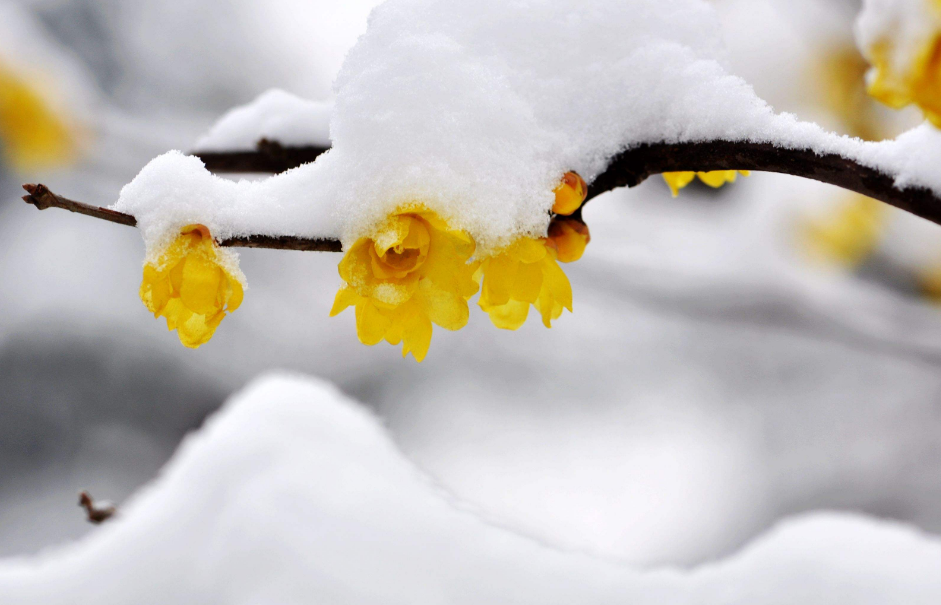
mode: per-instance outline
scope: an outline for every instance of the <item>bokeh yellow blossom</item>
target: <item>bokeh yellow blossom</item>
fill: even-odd
[[[668,172],[661,174],[671,190],[673,197],[677,197],[680,189],[684,188],[697,177],[704,183],[713,188],[718,188],[722,186],[726,183],[731,183],[735,181],[739,173],[746,177],[750,175],[750,171],[723,170],[725,171],[694,172],[690,171],[676,172]]]
[[[558,261],[564,263],[575,262],[581,258],[590,240],[590,233],[587,225],[580,220],[558,217],[550,223],[546,244],[556,250]]]
[[[821,219],[809,220],[802,226],[801,243],[806,251],[812,258],[828,263],[854,267],[858,265],[871,255],[879,244],[884,232],[884,227],[887,217],[887,208],[882,202],[855,193],[835,212]]]
[[[563,177],[561,182],[554,191],[555,199],[552,211],[557,214],[566,216],[570,215],[579,209],[587,197],[587,185],[580,175],[574,172],[567,172]]]
[[[924,113],[926,118],[935,126],[941,128],[941,31],[937,31],[920,45],[911,57],[899,57],[897,49],[899,45],[888,39],[883,39],[864,52],[872,66],[867,76],[869,94],[881,102],[895,109],[900,109],[910,104],[916,104]],[[941,10],[935,1],[936,10]]]
[[[219,248],[207,228],[202,225],[190,225],[181,230],[181,234],[161,253],[156,261],[145,264],[140,296],[146,307],[157,317],[166,317],[168,330],[176,330],[182,345],[195,349],[209,341],[226,314],[235,311],[243,300],[244,278],[238,270],[234,255]]]
[[[74,136],[66,122],[52,109],[38,92],[22,77],[0,62],[0,137],[5,162],[17,169],[22,170],[64,162],[73,156],[75,149]]]
[[[496,254],[482,259],[478,275],[482,280],[479,307],[488,314],[493,324],[498,328],[515,330],[522,326],[528,315],[530,304],[540,312],[545,327],[551,327],[551,320],[559,318],[564,307],[572,312],[572,290],[568,279],[558,264],[556,249],[547,245],[545,240],[523,237]]]
[[[351,306],[355,307],[357,334],[362,344],[373,345],[383,340],[395,345],[402,343],[403,358],[410,352],[418,362],[423,361],[430,345],[433,324],[455,331],[466,325],[469,316],[467,300],[479,290],[473,276],[477,265],[469,261],[475,250],[474,240],[462,231],[451,228],[433,213],[422,209],[407,209],[392,216],[370,237],[360,238],[349,248],[339,266],[339,272],[347,285],[338,292],[330,315],[334,316]]]

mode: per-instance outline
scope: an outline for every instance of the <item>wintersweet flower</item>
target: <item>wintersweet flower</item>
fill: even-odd
[[[935,126],[941,128],[941,32],[938,32],[920,45],[914,55],[907,57],[899,56],[892,41],[884,39],[866,51],[867,58],[872,66],[867,76],[869,94],[881,102],[895,109],[900,109],[910,104],[914,104],[921,108],[928,120]],[[935,9],[941,11],[941,6]]]
[[[551,327],[551,320],[557,319],[565,308],[572,312],[572,290],[568,279],[557,263],[557,250],[544,241],[523,236],[498,253],[482,260],[477,273],[482,280],[479,307],[487,313],[495,326],[502,329],[515,330],[522,326],[528,315],[530,304],[540,312],[545,327]]]
[[[554,191],[555,196],[555,200],[552,211],[557,214],[567,216],[572,214],[580,208],[584,202],[587,196],[587,185],[580,175],[574,172],[567,172],[563,177],[561,182]]]
[[[226,314],[235,311],[243,300],[245,278],[239,270],[235,254],[218,246],[204,225],[188,225],[155,260],[144,265],[140,298],[155,317],[165,316],[169,330],[176,330],[182,345],[195,349],[209,341]]]
[[[556,250],[558,261],[564,263],[574,262],[581,258],[591,238],[588,226],[582,221],[570,218],[557,217],[550,223],[546,244]]]
[[[469,314],[467,300],[477,292],[478,286],[474,278],[476,263],[468,262],[476,249],[473,239],[462,231],[451,228],[433,213],[422,209],[409,209],[393,215],[370,237],[360,238],[349,248],[339,266],[339,273],[347,285],[338,292],[330,315],[335,316],[350,306],[354,306],[358,338],[363,344],[372,345],[384,340],[393,345],[402,344],[403,357],[411,352],[417,361],[423,361],[429,348],[432,335],[432,324],[451,330],[457,330],[466,325]]]
[[[0,63],[0,133],[5,161],[20,170],[67,161],[74,153],[73,135],[66,123],[54,112],[36,90],[10,69]]]
[[[746,177],[750,175],[750,171],[722,170],[720,171],[696,172],[668,172],[661,174],[671,190],[673,197],[677,197],[680,189],[684,188],[697,177],[704,183],[709,186],[717,189],[727,183],[734,183],[739,173]]]

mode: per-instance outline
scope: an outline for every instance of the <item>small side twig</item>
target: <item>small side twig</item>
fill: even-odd
[[[90,523],[99,524],[111,518],[117,513],[117,509],[114,505],[107,501],[95,502],[87,491],[82,491],[79,495],[79,506],[85,509],[87,515],[87,519]]]

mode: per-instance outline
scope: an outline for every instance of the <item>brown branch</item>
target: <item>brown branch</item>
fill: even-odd
[[[129,226],[136,226],[137,222],[134,216],[101,207],[93,206],[57,195],[41,184],[26,184],[22,186],[29,195],[23,196],[23,200],[41,210],[54,207],[63,209],[100,219]],[[343,251],[341,243],[334,239],[318,239],[290,236],[251,235],[251,236],[229,238],[218,242],[221,246],[230,247],[267,248],[289,250],[337,252]]]
[[[895,188],[893,176],[835,154],[819,154],[810,149],[789,149],[766,143],[712,141],[699,143],[662,144],[645,144],[616,155],[606,169],[589,187],[588,199],[619,187],[634,187],[652,175],[665,172],[682,171],[749,170],[782,173],[811,179],[830,184],[871,197],[941,225],[941,200],[931,190],[919,187]]]
[[[79,495],[79,506],[85,509],[88,522],[95,524],[99,524],[111,518],[116,514],[117,510],[115,506],[104,502],[96,503],[87,491],[82,491]]]
[[[918,187],[895,188],[893,176],[835,154],[819,154],[812,150],[777,147],[768,143],[711,141],[702,143],[646,144],[625,151],[614,157],[607,168],[589,185],[588,200],[618,187],[634,187],[653,174],[677,171],[748,170],[784,173],[834,185],[866,195],[941,225],[941,200],[930,190]],[[131,226],[137,225],[133,216],[73,201],[54,194],[42,185],[23,185],[28,194],[22,199],[40,209],[56,207]],[[219,245],[311,251],[341,251],[341,243],[334,239],[313,239],[290,236],[254,235],[224,240]],[[292,148],[262,141],[282,151],[280,167],[287,169],[300,165],[302,158],[316,157],[312,147]],[[241,166],[251,165],[251,171],[257,171],[262,164],[253,159]]]
[[[200,158],[210,172],[227,173],[280,173],[307,163],[313,162],[318,156],[327,151],[330,147],[312,146],[283,146],[276,141],[262,139],[257,143],[255,151],[210,152],[206,151],[195,151],[191,154]]]

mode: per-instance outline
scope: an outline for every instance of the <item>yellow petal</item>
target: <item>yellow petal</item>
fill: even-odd
[[[430,319],[422,314],[416,313],[410,320],[405,329],[403,336],[403,357],[410,351],[417,362],[421,362],[427,354],[429,348],[433,330]]]
[[[716,188],[722,187],[724,184],[734,182],[736,179],[736,171],[732,170],[725,171],[698,172],[697,175],[702,182],[711,187]]]
[[[378,308],[368,300],[362,300],[356,307],[356,317],[357,333],[360,340],[363,344],[370,345],[374,345],[383,340],[388,330],[392,325],[392,321]]]
[[[512,293],[512,299],[519,301],[523,301],[530,304],[535,302],[539,294],[543,281],[543,272],[541,267],[541,263],[520,263],[513,286]]]
[[[662,174],[665,181],[671,190],[673,197],[677,197],[679,193],[679,190],[687,186],[695,178],[696,174],[695,172],[666,172]]]
[[[188,256],[183,266],[183,272],[182,281],[179,292],[181,301],[195,313],[203,315],[212,315],[219,311],[218,297],[223,278],[222,271],[218,265],[201,253],[195,253]]]
[[[525,302],[512,300],[503,305],[492,306],[485,310],[488,314],[492,322],[497,328],[509,330],[516,330],[524,324],[528,314],[530,304]]]
[[[426,302],[425,307],[431,322],[449,330],[459,330],[465,326],[469,318],[469,311],[466,299],[462,295],[435,288],[429,284],[422,288],[421,294]]]
[[[352,287],[343,287],[338,291],[332,308],[329,315],[332,317],[337,315],[350,306],[356,305],[361,298]]]

